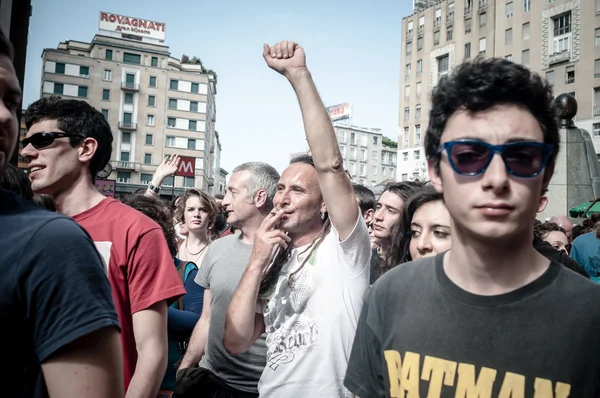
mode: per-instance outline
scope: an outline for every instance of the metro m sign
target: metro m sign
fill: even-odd
[[[194,177],[195,173],[195,160],[197,160],[193,157],[180,157],[180,163],[177,175],[187,177]]]

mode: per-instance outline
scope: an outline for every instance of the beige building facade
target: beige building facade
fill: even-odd
[[[163,44],[143,42],[109,35],[97,34],[90,43],[70,40],[59,44],[56,49],[45,49],[42,54],[43,64],[41,87],[41,96],[57,95],[67,98],[84,100],[103,113],[111,126],[114,137],[109,179],[116,180],[116,194],[126,194],[147,186],[163,158],[172,153],[195,159],[194,177],[178,176],[165,180],[161,195],[180,194],[187,188],[195,187],[211,193],[219,193],[224,176],[220,167],[221,146],[215,128],[216,117],[215,110],[216,83],[214,75],[204,73],[201,65],[184,63],[170,55],[169,48]]]
[[[553,86],[554,94],[571,93],[577,98],[579,109],[576,121],[577,126],[588,130],[593,137],[596,150],[600,155],[600,0],[445,0],[429,6],[403,19],[402,28],[401,84],[399,118],[397,179],[410,180],[426,176],[427,169],[423,144],[430,109],[429,94],[439,79],[465,60],[470,60],[480,55],[486,57],[503,57],[525,65],[547,79]]]

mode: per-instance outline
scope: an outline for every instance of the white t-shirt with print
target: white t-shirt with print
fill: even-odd
[[[345,241],[340,242],[338,233],[333,227],[314,254],[299,272],[294,275],[291,284],[288,278],[300,265],[311,250],[299,256],[307,247],[294,249],[288,262],[284,265],[277,281],[268,293],[262,297],[262,308],[267,336],[267,364],[258,384],[258,389],[260,397],[311,397],[352,397],[351,393],[344,387],[343,382],[361,309],[369,284],[370,257],[371,252],[368,228],[360,216],[353,231]]]

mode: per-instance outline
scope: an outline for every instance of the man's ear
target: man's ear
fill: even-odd
[[[79,150],[79,160],[83,163],[91,163],[92,159],[98,148],[98,142],[93,138],[87,137],[82,141],[81,145],[78,150]]]
[[[544,195],[540,197],[537,209],[537,212],[540,213],[544,211],[548,203],[548,197]]]
[[[439,167],[439,160],[437,164],[437,169],[435,162],[432,160],[428,160],[428,173],[431,183],[434,187],[436,191],[441,193],[443,190],[443,186],[441,176],[439,172],[438,173]]]
[[[374,213],[374,209],[369,209],[363,213],[363,217],[365,222],[368,224],[369,224],[372,222]]]
[[[254,204],[257,208],[261,208],[262,207],[266,204],[267,198],[267,194],[265,190],[259,190],[255,195],[253,199],[254,200]]]

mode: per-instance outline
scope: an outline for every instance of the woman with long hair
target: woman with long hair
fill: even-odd
[[[563,251],[566,253],[568,253],[569,240],[567,236],[566,231],[556,223],[548,221],[534,226],[534,235],[538,237],[546,242],[550,243],[555,250]]]
[[[189,189],[179,201],[177,209],[177,218],[181,223],[187,232],[187,239],[180,245],[178,253],[178,258],[183,261],[190,261],[200,266],[208,245],[212,242],[214,224],[219,208],[215,200],[208,194],[200,190],[194,189]]]
[[[412,194],[405,203],[402,215],[392,234],[393,239],[387,256],[381,263],[377,270],[377,277],[399,264],[425,257],[432,256],[450,250],[451,219],[444,203],[442,194],[438,192],[431,186],[425,186]]]

